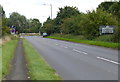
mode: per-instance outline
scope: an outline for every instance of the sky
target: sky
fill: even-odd
[[[32,18],[36,18],[39,19],[39,20],[42,24],[50,15],[51,17],[51,8],[50,3],[52,6],[52,19],[56,17],[57,13],[59,10],[59,8],[66,6],[70,6],[77,7],[80,12],[86,13],[86,11],[91,10],[95,10],[101,2],[108,1],[112,1],[110,0],[0,0],[0,3],[3,7],[6,14],[6,17],[9,17],[12,12],[17,12],[22,15],[23,15],[28,19]]]

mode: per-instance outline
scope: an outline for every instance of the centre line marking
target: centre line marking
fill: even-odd
[[[115,61],[111,60],[101,57],[96,57],[99,59],[110,62],[118,65],[119,63]]]
[[[69,48],[65,46],[64,46],[64,48]]]
[[[81,51],[74,49],[72,50],[75,51],[79,53],[88,54],[88,53]]]
[[[54,44],[57,45],[59,44]]]

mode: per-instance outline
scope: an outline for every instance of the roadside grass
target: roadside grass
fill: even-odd
[[[47,63],[41,56],[30,44],[27,40],[23,39],[23,46],[25,51],[25,55],[27,63],[27,66],[29,71],[28,75],[29,74],[31,80],[61,80],[60,76],[57,74],[56,75],[56,71],[47,64]]]
[[[84,40],[76,38],[67,38],[69,37],[65,38],[58,36],[59,37],[55,36],[48,36],[45,38],[49,38],[61,40],[73,42],[86,44],[99,46],[111,48],[118,49],[119,46],[120,48],[120,43],[107,42],[101,41],[88,40]],[[64,36],[64,35],[63,34],[63,36]]]
[[[4,78],[4,76],[5,76],[9,73],[10,67],[10,63],[14,54],[14,51],[17,45],[17,41],[19,40],[15,39],[13,40],[11,40],[2,45],[2,55],[1,54],[0,56],[2,56],[2,78]]]
[[[2,78],[2,46],[0,44],[0,82],[1,82]]]

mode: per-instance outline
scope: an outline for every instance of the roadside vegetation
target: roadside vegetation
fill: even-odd
[[[53,19],[52,20],[49,16],[47,19],[42,25],[39,20],[35,18],[31,19],[27,19],[24,15],[19,14],[18,12],[14,12],[10,14],[9,18],[6,18],[5,13],[5,12],[2,6],[0,4],[0,12],[2,16],[2,19],[0,19],[0,22],[2,22],[2,33],[3,35],[10,34],[10,29],[9,27],[14,25],[15,27],[16,25],[16,31],[19,33],[38,33],[40,32],[41,34],[46,32],[49,35],[53,34],[60,33],[64,35],[69,34],[76,36],[81,36],[88,40],[99,40],[95,38],[98,38],[102,36],[101,34],[100,36],[100,26],[113,26],[115,27],[114,32],[112,35],[112,42],[116,43],[120,42],[120,1],[107,1],[100,3],[96,9],[97,10],[91,10],[86,11],[86,13],[81,12],[77,7],[65,6],[61,8],[60,7],[57,13],[57,16]],[[110,42],[109,40],[108,42]],[[111,36],[110,37],[111,39]]]
[[[52,34],[59,33],[64,34],[62,35],[66,34],[70,34],[76,36],[81,35],[79,36],[84,36],[86,39],[91,40],[92,40],[100,36],[101,36],[100,33],[100,26],[115,26],[114,33],[111,35],[115,35],[113,37],[113,42],[118,42],[120,38],[120,13],[119,15],[120,9],[120,1],[116,2],[118,1],[113,2],[109,1],[111,2],[103,2],[97,6],[99,7],[95,9],[97,10],[93,10],[89,11],[89,10],[85,13],[80,12],[77,7],[74,7],[66,6],[62,8],[59,8],[59,10],[55,19],[52,19],[48,18],[46,22],[43,23],[43,27],[41,27],[41,31],[46,32],[50,35]],[[107,7],[109,8],[106,8]]]
[[[0,39],[2,37],[10,34],[10,28],[11,26],[15,26],[16,28],[15,27],[16,33],[20,34],[18,33],[39,33],[41,25],[42,25],[39,20],[35,18],[31,19],[27,19],[24,15],[22,15],[17,12],[12,12],[9,17],[10,18],[7,18],[4,10],[1,4],[0,5],[0,24],[2,27],[2,31],[0,33]]]
[[[59,8],[59,10],[55,19],[50,19],[50,17],[48,18],[46,22],[44,22],[42,28],[41,26],[41,31],[48,33],[50,35],[49,38],[52,38],[57,39],[70,41],[75,42],[88,44],[100,46],[114,48],[120,48],[119,46],[120,38],[120,1],[116,1],[112,2],[111,1],[107,2],[105,1],[98,5],[98,7],[94,10],[89,11],[89,10],[85,13],[80,12],[77,7],[74,7],[66,6],[62,8]],[[108,34],[110,33],[100,35],[100,26],[113,26],[115,27],[114,32],[113,34]]]
[[[2,46],[0,44],[0,82],[2,79]]]
[[[2,31],[0,28],[0,80],[1,80],[9,73],[10,69],[10,65],[12,58],[14,54],[14,50],[15,50],[17,44],[18,38],[10,35],[10,29],[8,25],[7,27],[7,19],[5,15],[5,12],[2,6],[0,4],[0,26],[2,26]]]
[[[42,57],[30,44],[27,40],[23,39],[23,44],[25,52],[26,56],[25,54],[26,57],[27,65],[29,72],[30,80],[61,80],[60,76],[57,74],[56,75],[56,71],[47,64],[47,63]]]
[[[5,76],[9,73],[10,69],[11,60],[12,60],[16,46],[17,46],[18,39],[16,38],[17,39],[13,39],[9,41],[4,44],[1,45],[2,51],[2,78],[4,78],[4,76]]]
[[[120,43],[108,42],[107,43],[107,38],[104,38],[107,36],[104,36],[97,38],[93,40],[88,40],[86,39],[82,36],[66,35],[56,34],[46,37],[49,38],[61,40],[74,42],[79,43],[87,44],[99,46],[111,48],[118,49],[119,46],[120,48]],[[109,36],[108,39],[109,41]]]

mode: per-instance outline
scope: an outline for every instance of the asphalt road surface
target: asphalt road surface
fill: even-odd
[[[58,40],[53,39],[43,38],[39,36],[26,36],[25,38],[32,44],[34,48],[35,48],[40,52],[43,57],[48,63],[48,64],[52,66],[62,78],[64,80],[118,80],[118,64],[119,66],[118,59],[118,51],[113,49],[100,47],[88,45],[76,43],[64,41]]]

